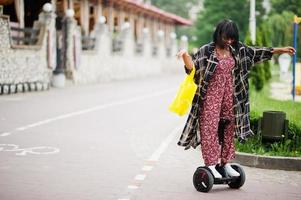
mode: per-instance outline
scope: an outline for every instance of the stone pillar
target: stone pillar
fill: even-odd
[[[77,25],[77,21],[74,18],[74,11],[72,10],[67,10],[66,16],[65,16],[63,24],[64,28],[63,35],[64,33],[63,39],[64,37],[63,44],[64,48],[63,56],[65,59],[64,63],[64,67],[66,71],[65,73],[68,79],[73,79],[73,75],[74,69],[75,71],[78,66],[78,62],[80,58],[80,56],[79,52],[81,52],[80,30]]]
[[[122,30],[119,35],[119,39],[121,40],[123,45],[122,50],[122,54],[126,57],[133,57],[135,55],[136,51],[136,46],[132,29],[130,26],[124,26],[122,29]]]
[[[170,25],[166,23],[164,23],[163,27],[164,25],[165,37],[165,42],[166,46],[169,46],[171,42],[170,37],[171,32],[170,29]]]
[[[150,18],[145,16],[144,21],[144,28],[147,28],[148,29],[148,33],[150,39],[151,37],[151,19]]]
[[[137,25],[136,29],[138,30],[136,30],[137,36],[136,47],[137,47],[136,49],[137,53],[142,54],[143,52],[143,35],[142,31],[144,26],[144,17],[142,15],[138,15],[137,18]]]
[[[135,23],[135,16],[130,10],[129,14],[129,18],[130,28],[131,33],[134,35]]]
[[[21,47],[17,45],[11,44],[9,21],[9,17],[0,14],[0,64],[1,68],[0,71],[0,93],[7,94],[12,94],[18,92],[27,92],[30,87],[31,91],[37,90],[48,89],[52,72],[52,68],[47,64],[49,54],[48,54],[50,49],[46,47],[53,43],[49,43],[49,36],[52,36],[51,32],[54,28],[55,16],[50,3],[43,7],[43,12],[39,16],[38,21],[34,21],[34,27],[40,30],[40,38],[35,47],[31,46],[23,46]]]
[[[154,35],[155,39],[155,43],[154,41],[155,47],[155,53],[156,57],[161,58],[166,57],[165,42],[165,33],[162,29],[161,31],[161,22],[158,20],[156,20],[155,23],[155,29],[154,27],[155,33]]]
[[[180,41],[180,49],[184,49],[188,50],[188,37],[186,35],[182,35]]]
[[[139,15],[138,14],[137,21],[137,36],[138,40],[136,41],[141,41],[142,34],[142,30],[144,26],[144,20],[143,16]]]
[[[11,47],[10,40],[10,36],[9,32],[10,32],[9,22],[9,18],[4,16],[0,15],[0,37],[1,35],[0,40],[1,40],[0,44],[0,48],[2,52],[3,51],[4,52],[5,50],[10,48]]]
[[[88,0],[84,0],[80,1],[80,20],[81,26],[84,32],[84,35],[88,35],[89,33],[89,16],[90,18],[89,4]]]
[[[152,57],[153,53],[153,46],[151,32],[151,19],[145,16],[144,15],[143,20],[141,34],[142,50],[144,58],[145,57]]]
[[[46,3],[43,6],[43,12],[40,13],[39,18],[39,22],[45,24],[45,29],[47,40],[47,63],[49,68],[54,70],[57,64],[56,62],[57,58],[56,51],[57,50],[56,43],[56,30],[55,23],[56,17],[55,10],[55,6],[54,4]],[[34,29],[36,25],[37,24],[34,24]]]
[[[144,29],[143,27],[142,34],[143,51],[143,55],[146,59],[150,59],[152,57],[153,53],[153,44],[151,40],[151,36],[150,33],[149,28],[145,27]]]
[[[158,39],[157,35],[159,27],[157,26],[159,26],[158,21],[157,19],[153,19],[153,31],[154,29],[153,35],[154,43],[157,43],[157,37]]]
[[[0,50],[1,48],[0,55],[1,56],[0,63],[1,68],[0,79],[0,84],[1,82],[0,89],[0,94],[8,94],[10,90],[8,84],[5,83],[14,83],[13,78],[10,77],[11,71],[8,71],[12,68],[10,59],[9,58],[9,53],[13,53],[11,51],[10,34],[9,17],[4,16],[0,14]]]
[[[66,12],[67,11],[69,7],[68,6],[68,0],[63,0],[63,9],[65,14]],[[71,8],[70,7],[70,9],[71,9]]]
[[[157,41],[156,45],[157,49],[157,57],[161,59],[165,58],[166,56],[165,40],[165,34],[163,30],[158,30],[157,35]]]
[[[99,54],[103,56],[108,60],[111,55],[112,41],[111,34],[109,33],[107,24],[105,24],[104,16],[103,18],[102,16],[103,20],[99,20],[97,24],[96,25],[96,48],[98,52],[102,52]]]
[[[108,30],[112,33],[113,33],[114,27],[114,21],[113,10],[113,6],[111,3],[107,9],[108,9],[108,20],[107,18]]]
[[[120,10],[118,14],[118,32],[120,32],[122,28],[122,26],[125,22],[125,11],[124,10]]]
[[[168,35],[170,39],[170,42],[168,48],[167,56],[171,57],[175,56],[178,51],[177,38],[176,40],[177,36],[175,32],[172,32]]]
[[[97,2],[95,8],[96,10],[94,18],[95,17],[94,19],[95,23],[95,26],[97,26],[97,24],[99,21],[101,16],[103,15],[102,10],[102,0],[97,0]]]

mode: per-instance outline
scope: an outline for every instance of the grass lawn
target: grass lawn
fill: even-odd
[[[286,119],[293,123],[297,126],[300,131],[301,127],[301,102],[285,101],[276,100],[269,97],[270,93],[270,87],[268,83],[266,83],[262,91],[257,92],[252,87],[250,90],[250,96],[251,118],[256,119],[254,118],[262,117],[263,111],[282,111],[286,113]],[[236,139],[236,149],[241,152],[245,152],[250,153],[263,155],[278,156],[293,156],[297,157],[301,156],[301,148],[299,139],[288,139],[283,142],[267,143],[262,143],[260,135],[255,135],[247,140],[246,144],[240,144]]]
[[[290,122],[294,122],[298,127],[301,127],[301,102],[293,102],[292,100],[286,101],[282,101],[273,99],[269,97],[270,92],[270,88],[269,84],[266,84],[262,91],[258,92],[251,88],[250,93],[250,106],[251,112],[254,112],[262,116],[263,111],[273,110],[274,111],[282,111],[286,113],[286,117]]]

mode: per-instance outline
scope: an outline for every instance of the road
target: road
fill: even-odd
[[[244,167],[247,175],[247,180],[244,186],[238,190],[233,190],[225,186],[214,186],[210,193],[200,193],[195,190],[192,184],[192,176],[197,166],[203,164],[199,149],[185,151],[176,145],[178,139],[186,117],[179,117],[169,112],[167,108],[175,93],[180,82],[183,77],[176,75],[171,75],[91,85],[74,86],[70,85],[62,89],[54,89],[44,92],[35,92],[0,97],[1,122],[0,133],[0,200],[133,200],[164,200],[171,199],[175,200],[214,199],[287,199],[301,199],[301,172],[259,169]]]

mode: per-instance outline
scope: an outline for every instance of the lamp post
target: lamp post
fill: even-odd
[[[296,51],[294,55],[293,56],[293,87],[292,89],[293,101],[295,101],[295,69],[297,54],[297,37],[298,25],[301,21],[301,17],[297,17],[295,14],[294,19],[293,28],[293,32],[294,34],[293,35],[294,47]]]
[[[256,15],[255,10],[255,0],[250,0],[250,11],[249,26],[250,33],[252,44],[254,45],[256,41],[256,18],[255,13]]]

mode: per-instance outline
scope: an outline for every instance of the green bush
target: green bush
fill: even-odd
[[[254,85],[256,90],[258,91],[262,90],[263,86],[264,88],[265,78],[265,72],[263,66],[263,64],[261,64],[257,65],[258,66],[252,68],[250,75],[251,80],[251,84],[253,84]]]
[[[272,142],[262,141],[262,137],[260,133],[257,132],[258,128],[258,122],[260,118],[259,114],[255,112],[250,112],[250,120],[251,128],[255,135],[247,140],[243,145],[236,140],[235,143],[237,151],[262,155],[279,156],[291,156],[295,157],[297,156],[301,156],[301,127],[299,127],[293,122],[289,122],[288,131],[288,137],[282,141],[276,142]]]
[[[263,89],[265,82],[271,79],[271,66],[270,62],[264,62],[259,64],[258,64],[254,67],[251,70],[250,76],[251,84],[252,86],[253,84],[257,92]],[[270,43],[268,39],[268,35],[265,32],[265,26],[260,26],[260,27],[256,29],[256,41],[255,46],[262,46],[269,47],[270,45]],[[248,45],[252,45],[252,44],[249,32],[246,37],[245,42]]]

